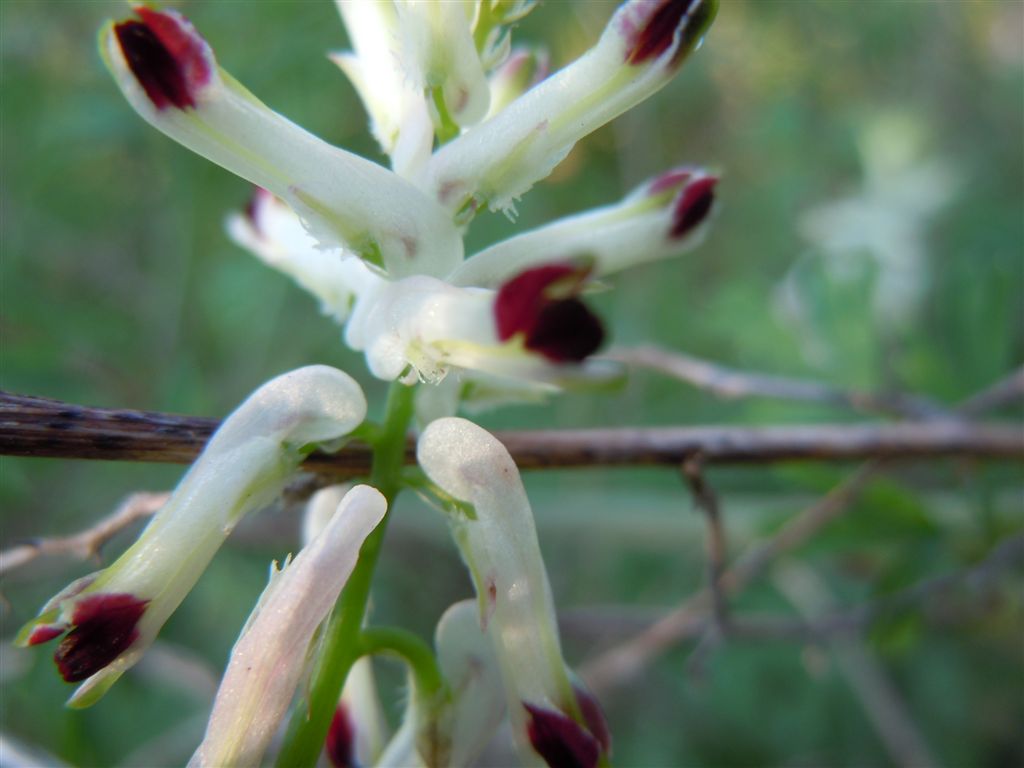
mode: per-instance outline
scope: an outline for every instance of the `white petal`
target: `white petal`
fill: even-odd
[[[660,8],[671,2],[680,7],[681,0],[631,0],[616,12],[596,46],[573,63],[531,89],[499,113],[441,148],[428,164],[426,185],[448,209],[466,219],[474,210],[486,206],[493,210],[507,208],[537,181],[545,177],[567,155],[577,141],[657,91],[675,74],[682,60],[676,54],[694,44],[690,37],[706,27],[715,4],[714,0],[690,0],[690,12],[674,31],[669,30],[669,45],[655,57],[634,64],[627,61],[636,45],[637,30]]]
[[[278,579],[275,588],[248,629],[235,644],[228,667],[218,691],[204,740],[190,761],[189,766],[257,766],[291,701],[302,670],[304,655],[296,650],[307,647],[317,627],[327,615],[355,565],[361,544],[383,518],[388,503],[379,492],[368,486],[356,486],[345,497],[331,521],[320,535],[304,548]]]
[[[499,667],[491,639],[480,629],[479,612],[475,601],[469,600],[456,603],[448,608],[437,625],[435,640],[441,670],[453,693],[454,709],[451,719],[452,731],[449,736],[451,745],[450,766],[466,766],[472,764],[490,741],[505,714],[504,694]]]
[[[342,694],[354,731],[354,753],[359,765],[375,765],[384,748],[387,723],[378,694],[371,657],[360,657],[352,666],[347,676]]]
[[[444,211],[415,187],[379,165],[325,143],[267,107],[216,65],[204,41],[187,25],[191,41],[208,53],[209,79],[189,92],[195,107],[155,106],[130,67],[112,23],[103,31],[100,48],[106,62],[127,99],[145,120],[187,147],[286,200],[298,212],[313,235],[325,246],[344,246],[373,262],[381,261],[395,276],[420,272],[440,275],[461,261],[461,238]],[[171,12],[161,12],[159,16],[188,24]]]
[[[268,265],[293,278],[295,282],[318,299],[323,313],[331,315],[340,323],[348,317],[354,298],[354,292],[368,280],[373,280],[371,269],[360,259],[341,248],[325,249],[307,232],[297,215],[284,202],[262,189],[258,189],[245,214],[234,214],[227,220],[227,229],[230,236],[237,244],[248,250]]]
[[[393,282],[383,281],[375,288],[360,294],[346,329],[345,342],[354,349],[365,351],[368,364],[374,375],[387,380],[397,379],[410,364],[422,380],[436,382],[445,376],[450,365],[439,343],[455,339],[474,346],[495,347],[499,344],[491,309],[494,294],[486,291],[453,287],[440,280],[425,276],[416,276]]]
[[[433,129],[422,89],[414,85],[415,77],[408,75],[402,65],[397,10],[390,0],[337,0],[337,4],[355,53],[332,54],[330,58],[342,69],[355,87],[371,118],[371,128],[383,151],[391,157],[393,169],[402,176],[418,173],[432,149]]]

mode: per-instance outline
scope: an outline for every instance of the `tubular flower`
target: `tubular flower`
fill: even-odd
[[[440,418],[429,425],[420,437],[417,449],[418,462],[431,481],[452,497],[473,505],[474,519],[450,517],[454,537],[469,568],[477,592],[479,625],[491,636],[506,692],[510,717],[523,760],[538,763],[541,757],[550,766],[595,766],[602,754],[609,752],[610,740],[595,701],[574,685],[561,654],[551,590],[540,552],[531,510],[516,467],[504,446],[482,428],[460,418]]]
[[[306,659],[302,650],[309,645],[318,626],[327,615],[356,564],[362,543],[383,518],[388,505],[381,492],[362,484],[351,489],[340,502],[335,513],[319,535],[306,545],[294,560],[279,571],[273,569],[271,579],[235,645],[215,700],[205,736],[188,765],[221,767],[258,765],[291,701]]]
[[[68,702],[73,706],[87,706],[97,700],[128,668],[135,664],[194,584],[234,526],[248,512],[265,506],[277,496],[310,447],[344,437],[364,420],[367,404],[357,384],[345,373],[325,366],[312,366],[279,376],[261,387],[227,418],[160,512],[152,520],[135,543],[106,569],[77,581],[50,600],[18,636],[19,644],[34,645],[63,636],[54,656],[60,672],[67,682],[83,682]]]
[[[715,178],[697,169],[676,169],[646,184],[617,204],[556,222],[495,245],[465,260],[461,232],[481,207],[510,210],[514,200],[554,169],[578,140],[657,91],[670,80],[702,38],[715,14],[718,0],[629,0],[616,11],[593,49],[549,77],[542,53],[511,52],[510,28],[536,4],[522,0],[479,0],[467,3],[431,3],[414,0],[338,0],[353,50],[331,54],[363,99],[375,137],[392,162],[390,170],[321,141],[268,108],[219,67],[208,44],[180,14],[137,7],[136,18],[108,26],[101,38],[104,58],[129,102],[144,118],[172,138],[261,187],[245,215],[232,216],[228,226],[234,240],[317,296],[325,312],[346,325],[345,343],[365,353],[372,372],[380,378],[438,383],[453,371],[468,383],[483,381],[489,391],[500,381],[523,393],[550,391],[576,381],[613,378],[618,368],[589,360],[603,338],[602,326],[578,297],[590,279],[685,250],[698,243],[713,203]],[[577,276],[571,295],[552,296],[559,286],[540,285],[530,303],[513,313],[530,321],[508,331],[508,299],[525,285],[568,264]]]

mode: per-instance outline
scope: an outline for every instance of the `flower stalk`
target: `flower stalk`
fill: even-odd
[[[324,744],[337,701],[350,669],[361,654],[360,638],[373,575],[384,538],[393,502],[400,489],[407,430],[413,415],[414,388],[395,382],[390,385],[384,419],[379,438],[373,447],[373,460],[369,484],[378,489],[388,502],[388,512],[383,521],[365,541],[360,551],[359,560],[337,602],[327,626],[322,655],[313,673],[306,706],[297,708],[293,715],[275,764],[280,768],[315,764]]]

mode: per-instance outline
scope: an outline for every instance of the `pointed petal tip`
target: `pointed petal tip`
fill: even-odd
[[[597,766],[601,751],[599,741],[572,719],[558,711],[547,709],[523,702],[523,706],[528,711],[527,734],[530,742],[534,749],[545,761],[550,768],[593,768]]]
[[[113,32],[127,66],[155,108],[160,111],[172,106],[181,110],[196,107],[198,93],[212,78],[215,65],[209,46],[186,19],[175,11],[157,11],[144,6],[138,6],[134,9],[138,19],[130,19],[113,25]]]
[[[719,180],[717,176],[707,175],[695,179],[686,185],[673,204],[672,222],[669,234],[670,239],[680,239],[693,231],[706,220],[714,205],[715,199],[715,189]]]
[[[717,0],[635,0],[625,9],[621,28],[627,40],[626,64],[635,65],[645,64],[657,59],[670,50],[675,49],[668,66],[677,67],[687,55],[698,46],[717,11]]]
[[[25,641],[24,645],[31,646],[42,644],[54,639],[64,633],[69,627],[62,625],[48,625],[42,624],[33,628]]]

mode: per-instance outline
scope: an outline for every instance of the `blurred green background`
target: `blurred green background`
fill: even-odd
[[[915,390],[951,404],[997,379],[1024,360],[1024,5],[1018,2],[890,2],[726,0],[704,47],[664,91],[582,142],[549,180],[523,197],[518,223],[482,214],[469,233],[469,252],[519,229],[617,199],[636,183],[675,164],[698,163],[721,171],[720,210],[706,244],[686,257],[623,273],[597,302],[617,346],[653,342],[738,367],[818,379],[853,388]],[[127,13],[118,2],[4,2],[0,4],[1,387],[88,404],[222,416],[270,376],[308,363],[329,363],[354,374],[379,412],[383,390],[307,295],[227,241],[222,220],[250,195],[247,184],[166,139],[132,113],[103,69],[94,46],[101,22]],[[183,764],[196,744],[226,655],[265,580],[267,564],[297,545],[298,511],[283,507],[244,524],[164,630],[157,648],[96,707],[79,713],[61,708],[70,688],[58,679],[48,653],[13,650],[7,640],[59,586],[91,569],[88,564],[48,560],[16,572],[2,583],[0,729],[7,736],[78,766]],[[707,658],[700,676],[688,668],[691,640],[603,699],[615,738],[615,763],[624,766],[859,766],[892,764],[893,758],[827,646],[782,642],[727,642]],[[525,476],[574,665],[698,590],[704,579],[703,527],[679,478],[671,471],[590,470]],[[1024,765],[1024,580],[1019,566],[981,592],[959,588],[872,626],[863,642],[938,762],[949,767]],[[793,556],[821,576],[839,603],[852,605],[976,563],[1024,523],[1024,478],[1020,466],[946,460],[885,471],[843,519]],[[180,3],[227,68],[272,107],[331,142],[379,160],[354,91],[323,53],[347,45],[332,2]],[[854,418],[816,405],[723,400],[641,371],[617,394],[577,394],[481,415],[485,427],[799,423]],[[3,458],[0,467],[0,543],[77,531],[133,491],[170,489],[182,472],[177,467]],[[393,521],[375,590],[375,617],[430,634],[444,607],[472,590],[438,515],[405,497]],[[780,467],[710,471],[725,512],[730,554],[771,531],[849,473],[850,467]],[[615,4],[547,2],[522,23],[515,39],[549,46],[555,67],[569,62],[596,39]],[[738,598],[736,610],[796,613],[770,577]],[[396,686],[399,670],[383,665],[385,683]],[[123,535],[106,550],[112,556],[131,538]]]

